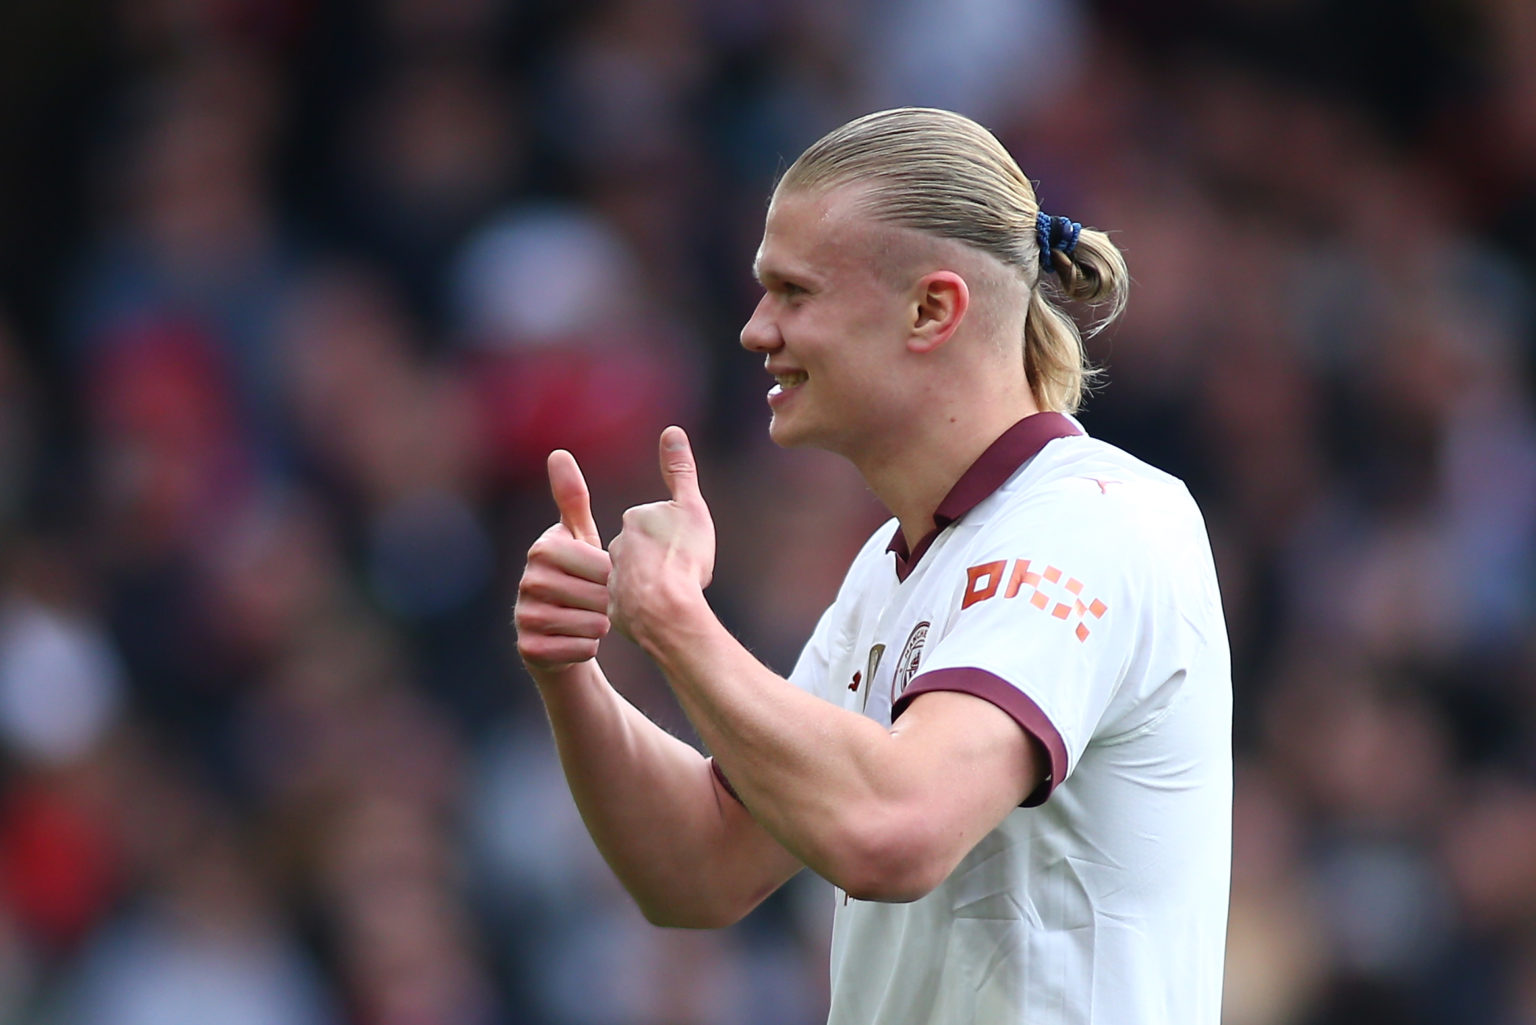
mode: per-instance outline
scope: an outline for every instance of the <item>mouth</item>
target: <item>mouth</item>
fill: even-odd
[[[809,375],[805,370],[770,366],[765,364],[765,368],[775,382],[766,395],[769,404],[777,408],[779,404],[787,399],[788,395],[804,385],[809,380]]]

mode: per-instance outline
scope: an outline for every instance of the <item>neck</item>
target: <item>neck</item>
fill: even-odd
[[[965,472],[1010,426],[1039,410],[1032,401],[1026,404],[1008,404],[985,409],[956,410],[936,420],[927,420],[889,447],[851,459],[872,491],[899,522],[909,551],[934,528],[934,512]]]

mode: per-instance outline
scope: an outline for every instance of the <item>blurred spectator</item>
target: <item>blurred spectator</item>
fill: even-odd
[[[618,486],[655,480],[655,438],[667,423],[691,421],[705,370],[682,327],[645,287],[634,254],[602,219],[577,207],[533,206],[513,210],[471,238],[455,267],[456,331],[492,474],[508,484],[538,488],[542,482],[545,456],[556,447],[569,448],[600,479],[616,480]]]
[[[215,831],[174,852],[142,906],[100,932],[79,965],[78,973],[61,1002],[60,1020],[87,1025],[193,1025],[214,1020],[240,1025],[327,1025],[337,1020],[312,965],[273,918],[271,905],[247,859],[233,845],[234,838]]]
[[[506,81],[474,65],[440,57],[419,57],[390,70],[390,79],[361,99],[362,106],[342,132],[334,157],[340,166],[339,210],[330,213],[353,244],[392,270],[394,284],[418,312],[440,315],[444,309],[444,272],[457,246],[509,193],[522,175],[526,115]],[[447,12],[473,10],[475,4],[396,4],[390,10],[401,22],[400,31],[457,33]],[[430,9],[441,11],[432,17],[414,12]],[[413,27],[418,18],[428,24]]]
[[[943,6],[944,30],[935,32],[936,6],[928,0],[902,0],[893,4],[869,4],[860,35],[870,41],[862,53],[862,73],[871,85],[864,99],[872,109],[904,105],[932,106],[959,111],[990,125],[1065,101],[1068,89],[1084,71],[1085,28],[1082,9],[1064,0],[1051,0],[1023,5],[1000,0],[961,0]]]
[[[250,52],[198,52],[184,72],[138,84],[136,123],[123,144],[125,172],[104,188],[120,194],[73,289],[66,323],[82,369],[89,375],[110,358],[136,362],[143,348],[201,346],[201,356],[179,355],[170,358],[201,360],[232,394],[221,401],[223,414],[231,419],[239,441],[259,452],[275,431],[269,337],[273,312],[293,259],[267,179],[267,165],[279,107],[279,82],[272,68]]]
[[[1059,191],[1047,204],[1114,231],[1137,281],[1126,320],[1091,346],[1110,373],[1082,416],[1088,429],[1186,478],[1210,518],[1236,659],[1239,771],[1226,1018],[1233,1025],[1536,1022],[1536,173],[1536,8],[1520,0],[1390,6],[1368,0],[1040,4],[731,0],[385,0],[377,4],[108,1],[76,16],[25,3],[0,14],[20,115],[5,118],[7,191],[0,260],[0,1021],[96,1025],[203,1021],[331,1025],[784,1025],[822,1020],[826,998],[827,888],[804,877],[723,938],[655,931],[630,907],[583,832],[510,646],[507,593],[526,546],[553,519],[543,460],[557,446],[581,457],[604,537],[628,504],[662,497],[655,439],[671,421],[694,427],[722,533],[713,602],[766,663],[789,669],[853,550],[884,515],[836,459],[774,450],[763,437],[765,376],[735,339],[757,293],[749,271],[774,173],[820,132],[878,104],[946,104],[980,116]],[[616,639],[603,657],[627,696],[681,736],[693,736],[662,679]]]

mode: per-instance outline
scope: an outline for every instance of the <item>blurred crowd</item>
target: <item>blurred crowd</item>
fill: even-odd
[[[0,1023],[66,1025],[810,1025],[824,1016],[830,889],[802,877],[735,929],[706,935],[648,927],[608,875],[574,813],[508,626],[523,551],[553,517],[542,461],[558,445],[582,460],[606,536],[627,504],[662,496],[655,437],[675,421],[693,433],[722,543],[712,603],[767,664],[785,672],[880,509],[837,459],[775,450],[765,439],[767,377],[735,338],[758,293],[749,271],[774,175],[818,135],[862,111],[903,104],[943,105],[977,116],[1011,146],[1050,210],[1114,232],[1136,279],[1126,320],[1091,345],[1109,380],[1081,414],[1087,429],[1185,478],[1208,515],[1235,648],[1237,821],[1225,1021],[1231,1025],[1534,1025],[1536,1017],[1536,9],[1528,0],[839,0],[13,0],[0,15],[0,854]],[[634,702],[691,738],[663,683],[623,640],[608,640],[603,661]]]

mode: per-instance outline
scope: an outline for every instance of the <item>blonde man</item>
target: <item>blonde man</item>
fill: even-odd
[[[1226,639],[1208,543],[1199,513],[1180,482],[1085,434],[1072,418],[1087,372],[1079,331],[1052,296],[1081,300],[1114,316],[1124,305],[1126,265],[1107,235],[1040,212],[1031,184],[1005,149],[979,125],[951,112],[904,108],[861,117],[814,144],[787,172],[774,193],[755,267],[765,293],[740,337],[772,374],[770,436],[782,446],[821,446],[849,458],[895,518],[866,543],[787,681],[760,664],[722,628],[702,593],[712,574],[715,533],[686,436],[675,427],[661,435],[661,470],[672,499],[628,510],[621,534],[603,551],[580,472],[569,453],[554,452],[548,469],[562,520],[531,547],[515,613],[521,653],[544,699],[571,789],[600,850],[649,919],[663,925],[712,928],[736,921],[805,865],[836,885],[831,1021],[843,1025],[991,1022],[1217,1025],[1230,853],[1230,683]],[[662,670],[714,758],[708,760],[652,724],[605,681],[594,655],[611,625],[634,639]]]

